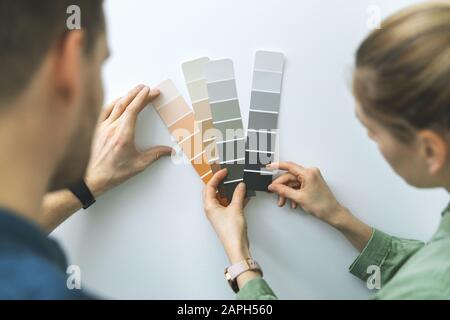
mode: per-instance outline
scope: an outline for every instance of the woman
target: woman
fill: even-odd
[[[357,50],[353,84],[357,117],[367,129],[369,138],[375,141],[384,157],[398,175],[411,185],[422,188],[442,187],[450,190],[450,4],[446,1],[416,5],[401,11],[384,21],[381,28],[372,32]],[[361,253],[350,268],[350,272],[365,281],[373,273],[375,284],[378,274],[381,278],[381,288],[374,297],[378,299],[450,299],[450,207],[444,210],[439,228],[427,244],[417,241],[397,238],[370,227],[353,216],[351,212],[339,203],[316,168],[306,168],[290,162],[282,162],[268,166],[273,169],[278,168],[287,171],[269,185],[269,190],[279,196],[279,206],[283,206],[289,199],[293,208],[300,206],[303,210],[339,230]],[[238,299],[276,299],[275,295],[262,277],[258,267],[247,262],[251,257],[243,212],[246,187],[242,184],[237,187],[231,204],[227,207],[222,207],[215,198],[217,186],[226,175],[226,170],[217,172],[204,191],[204,205],[207,216],[217,233],[233,267],[228,273],[231,283],[239,287]]]

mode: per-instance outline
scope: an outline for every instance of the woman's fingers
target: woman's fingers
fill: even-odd
[[[298,177],[290,173],[285,173],[275,179],[272,183],[287,184],[291,182],[298,182]]]
[[[245,184],[241,182],[235,189],[234,191],[232,200],[231,205],[233,205],[237,207],[242,210],[244,208],[244,204],[246,197],[246,188]]]
[[[286,198],[282,196],[279,196],[278,201],[278,205],[279,207],[283,207],[284,206],[286,202]]]
[[[292,174],[296,176],[302,175],[304,173],[305,169],[305,168],[300,165],[296,164],[292,162],[276,162],[278,163],[274,163],[267,165],[267,168],[273,170],[278,169],[285,170]]]
[[[276,184],[272,183],[269,187],[268,186],[269,190],[276,193],[280,196],[285,197],[283,198],[295,199],[296,193],[298,190],[292,188],[286,185],[282,184]]]
[[[123,113],[126,109],[127,107],[146,86],[141,84],[136,87],[129,92],[128,94],[118,101],[116,103],[108,119],[112,122],[118,119]]]
[[[222,180],[226,177],[227,173],[227,169],[222,169],[214,174],[214,175],[211,179],[206,185],[204,193],[205,203],[205,209],[207,205],[212,203],[217,204],[219,203],[217,199],[216,192],[219,185]]]

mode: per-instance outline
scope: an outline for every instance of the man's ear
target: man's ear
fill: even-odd
[[[448,154],[449,148],[448,143],[444,137],[436,132],[432,130],[426,129],[418,132],[418,139],[422,153],[425,158],[429,173],[433,175],[436,174],[444,167],[448,160]]]
[[[76,100],[80,94],[82,80],[81,76],[84,33],[80,30],[73,30],[68,32],[60,41],[57,46],[55,54],[56,58],[55,69],[55,86],[58,96],[63,99],[64,105],[72,105]]]

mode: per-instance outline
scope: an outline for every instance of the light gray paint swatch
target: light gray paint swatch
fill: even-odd
[[[237,100],[237,92],[235,80],[231,79],[232,80],[227,80],[214,82],[208,84],[208,92],[209,98],[212,103],[219,101],[235,99]]]

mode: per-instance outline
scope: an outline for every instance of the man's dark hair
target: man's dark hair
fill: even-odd
[[[66,12],[69,6],[74,5],[80,7],[81,17],[81,27],[85,32],[85,49],[88,54],[93,48],[100,33],[104,31],[105,23],[103,9],[103,0],[0,0],[0,102],[5,102],[17,96],[27,85],[41,64],[47,52],[70,31],[67,26],[67,21],[71,14]]]

